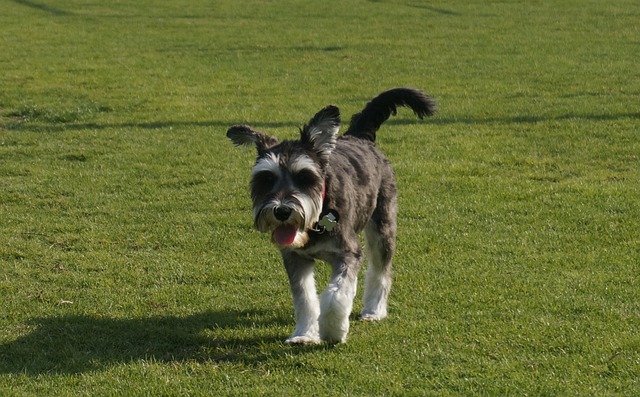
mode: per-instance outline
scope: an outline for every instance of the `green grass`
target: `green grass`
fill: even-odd
[[[637,66],[640,6],[634,1],[474,1],[460,2],[382,1],[272,2],[260,1],[86,2],[82,1],[16,0],[0,3],[0,317],[0,394],[13,396],[178,395],[408,395],[458,396],[465,395],[638,395],[640,366],[640,76]],[[406,110],[383,126],[378,143],[394,164],[400,189],[399,234],[389,320],[376,324],[353,322],[347,345],[293,348],[282,344],[293,328],[292,302],[278,253],[252,227],[247,185],[254,152],[234,149],[224,136],[227,126],[243,121],[280,137],[289,137],[320,108],[332,102],[341,107],[345,120],[378,92],[396,86],[420,87],[438,99],[440,113],[421,124]],[[318,266],[320,285],[328,278],[326,266]]]

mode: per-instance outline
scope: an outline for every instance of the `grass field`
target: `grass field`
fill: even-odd
[[[640,389],[640,5],[636,0],[436,1],[150,1],[13,0],[0,2],[0,396],[205,396],[335,396],[638,396]],[[228,125],[243,122],[282,138],[295,136],[300,125],[326,104],[337,104],[346,120],[378,92],[397,86],[420,87],[437,99],[440,110],[435,118],[420,123],[405,109],[380,129],[379,144],[395,166],[400,192],[399,234],[389,319],[379,323],[353,322],[348,343],[336,346],[290,347],[282,343],[294,327],[292,304],[284,270],[268,238],[253,231],[247,186],[254,151],[235,149],[224,135]],[[327,267],[318,265],[318,284],[327,282]]]

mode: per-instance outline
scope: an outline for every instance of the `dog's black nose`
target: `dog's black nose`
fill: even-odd
[[[274,208],[274,214],[277,220],[282,221],[283,221],[287,220],[290,216],[292,212],[292,209],[286,206],[279,206]]]

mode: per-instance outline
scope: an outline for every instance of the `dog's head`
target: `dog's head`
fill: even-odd
[[[301,130],[299,140],[286,140],[280,143],[276,138],[245,125],[232,126],[226,134],[235,145],[255,145],[258,156],[252,170],[250,188],[253,205],[254,227],[261,232],[270,232],[274,243],[281,247],[303,247],[308,241],[308,232],[318,220],[322,211],[325,189],[325,168],[336,143],[336,138],[340,125],[339,109],[334,106],[327,106],[316,114]]]

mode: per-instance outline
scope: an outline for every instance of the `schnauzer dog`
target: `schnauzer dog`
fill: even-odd
[[[272,242],[279,248],[288,276],[293,297],[296,327],[287,344],[338,343],[345,342],[349,328],[349,318],[356,293],[357,278],[363,255],[359,234],[364,230],[366,251],[369,262],[365,275],[363,305],[360,318],[364,320],[381,320],[387,316],[387,300],[391,285],[391,262],[395,248],[397,205],[397,190],[393,171],[389,162],[375,144],[377,129],[401,106],[410,107],[419,118],[434,115],[436,108],[435,102],[420,90],[407,88],[396,88],[382,93],[370,101],[361,112],[352,116],[349,128],[342,136],[337,137],[341,122],[338,107],[328,106],[318,112],[300,131],[300,139],[279,141],[275,138],[245,125],[235,125],[226,134],[235,145],[251,145],[256,147],[258,156],[251,172],[250,192],[253,203],[254,227],[261,232],[270,233]],[[315,259],[323,260],[332,266],[330,282],[319,298],[316,292],[314,273]]]

